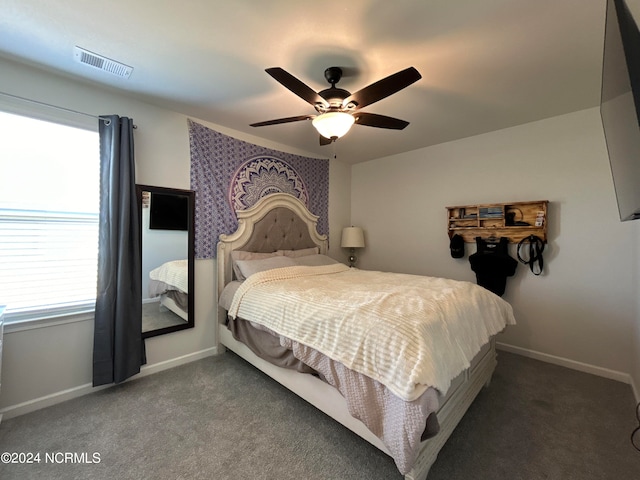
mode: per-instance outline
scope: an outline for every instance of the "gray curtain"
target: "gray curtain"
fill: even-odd
[[[141,251],[139,211],[136,196],[133,133],[133,122],[129,118],[111,115],[100,117],[99,126],[101,171],[100,176],[100,213],[97,296],[96,300],[93,359],[93,386],[121,382],[138,373],[142,364],[146,363],[144,343],[142,337]]]

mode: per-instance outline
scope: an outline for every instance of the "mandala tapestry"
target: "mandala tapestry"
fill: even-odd
[[[228,136],[188,120],[191,157],[191,189],[196,192],[195,231],[195,254],[198,259],[215,258],[217,241],[220,234],[230,234],[236,230],[238,222],[234,211],[248,208],[261,198],[271,193],[288,193],[300,199],[312,213],[319,216],[318,225],[319,233],[328,235],[329,160],[299,156],[266,148]]]
[[[287,193],[296,197],[308,207],[306,191],[302,180],[295,170],[285,163],[278,159],[270,157],[259,157],[250,160],[243,164],[230,183],[229,194],[229,203],[234,211],[243,210],[252,206],[263,197],[272,193]]]

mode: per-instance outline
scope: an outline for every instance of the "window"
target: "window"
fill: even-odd
[[[0,304],[7,304],[6,317],[7,323],[37,319],[93,310],[96,296],[98,237],[99,189],[99,142],[97,130],[93,131],[7,113],[0,111],[0,239]]]

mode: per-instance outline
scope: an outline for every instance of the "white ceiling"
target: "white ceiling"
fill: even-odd
[[[319,147],[317,134],[309,121],[255,128],[248,124],[276,118],[316,113],[313,108],[263,72],[268,67],[281,67],[317,91],[329,87],[322,74],[328,66],[341,66],[346,74],[338,86],[352,92],[411,65],[418,69],[423,78],[400,92],[363,109],[368,112],[400,118],[411,122],[405,130],[395,131],[357,125],[334,146],[341,161],[356,163],[599,105],[606,0],[176,0],[0,0],[0,54],[119,89],[184,114],[295,147],[325,157],[333,155],[332,146]],[[123,79],[75,62],[72,49],[76,45],[135,68],[129,79]]]

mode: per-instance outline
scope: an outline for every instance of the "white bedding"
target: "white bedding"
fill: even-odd
[[[470,361],[491,336],[503,330],[506,325],[515,323],[511,306],[498,296],[475,284],[439,278],[351,269],[341,264],[315,267],[295,266],[270,270],[252,275],[239,287],[229,310],[229,315],[246,319],[264,326],[279,334],[313,348],[351,369],[377,380],[403,400],[410,401],[418,398],[430,385],[444,394],[449,387],[451,380],[470,365]]]
[[[149,275],[150,279],[165,283],[184,293],[188,293],[188,264],[186,259],[184,260],[176,260],[167,262],[160,266],[150,271]]]

